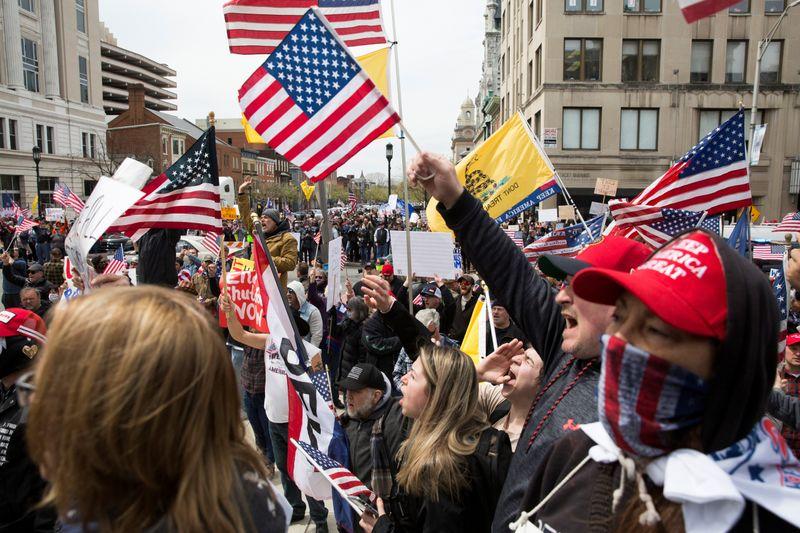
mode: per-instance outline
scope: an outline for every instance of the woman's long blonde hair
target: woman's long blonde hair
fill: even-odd
[[[57,308],[49,331],[48,342],[36,372],[36,392],[31,406],[28,433],[31,454],[51,484],[44,502],[54,503],[62,516],[73,510],[84,524],[95,523],[103,532],[144,530],[164,520],[172,531],[240,532],[252,529],[240,475],[251,471],[266,479],[262,458],[245,442],[235,375],[222,339],[211,322],[208,314],[183,293],[152,287],[104,289]]]
[[[400,485],[406,492],[433,501],[437,501],[442,493],[456,500],[459,492],[466,484],[466,458],[475,451],[481,432],[488,427],[486,416],[478,408],[478,381],[475,366],[470,358],[457,349],[445,347],[426,347],[421,350],[419,357],[429,390],[428,401],[419,418],[415,420],[411,433],[401,446],[398,455],[402,463],[397,478]]]

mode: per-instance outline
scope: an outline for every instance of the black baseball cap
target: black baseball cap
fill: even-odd
[[[339,381],[339,387],[343,390],[350,390],[354,391],[361,390],[365,388],[371,388],[381,390],[385,389],[385,384],[382,373],[378,368],[371,364],[365,363],[360,363],[353,366],[346,377]]]

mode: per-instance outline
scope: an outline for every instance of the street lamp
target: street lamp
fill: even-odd
[[[36,182],[38,205],[38,215],[40,219],[42,215],[43,206],[41,197],[40,178],[39,165],[41,161],[41,148],[38,146],[34,146],[32,150],[33,159],[35,164],[36,176]]]
[[[393,157],[393,146],[391,143],[387,143],[386,148],[386,157],[388,164],[388,195],[391,196],[391,161]]]
[[[771,43],[778,28],[786,16],[790,9],[800,4],[800,0],[795,0],[787,5],[776,22],[770,30],[765,39],[759,40],[753,86],[753,92],[750,123],[750,142],[749,149],[752,150],[756,124],[757,108],[757,100],[760,87],[760,77],[761,61],[763,56]]]

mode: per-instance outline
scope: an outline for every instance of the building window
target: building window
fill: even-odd
[[[659,81],[660,52],[660,41],[656,40],[623,40],[622,51],[622,82],[655,82]]]
[[[747,48],[748,44],[746,40],[730,40],[727,42],[726,55],[726,66],[725,83],[744,83],[746,72],[746,64]]]
[[[658,116],[658,109],[621,109],[620,138],[620,150],[657,150]]]
[[[46,148],[48,154],[54,154],[55,152],[54,147],[55,141],[54,128],[51,126],[47,126],[45,132],[46,130]]]
[[[176,162],[184,153],[184,139],[172,138],[172,163]]]
[[[77,30],[82,33],[86,34],[86,23],[85,4],[85,0],[76,0],[76,10]]]
[[[9,130],[9,149],[14,150],[18,150],[17,125],[17,121],[10,118],[8,122]]]
[[[783,12],[785,8],[785,0],[765,0],[765,13],[770,14],[779,14]]]
[[[782,53],[782,41],[771,41],[767,47],[762,58],[760,70],[760,83],[779,83],[781,78],[780,76]]]
[[[164,155],[168,155],[168,146],[169,142],[167,136],[162,136],[162,154]]]
[[[533,77],[534,75],[533,64],[533,60],[528,62],[527,77],[527,95],[529,99],[533,93],[534,83]]]
[[[538,0],[536,3],[536,24],[538,27],[539,23],[542,21],[543,11],[542,13],[544,0]]]
[[[534,19],[535,15],[534,4],[534,0],[530,0],[528,7],[528,40],[532,39],[535,27],[535,23]]]
[[[6,119],[4,118],[0,118],[0,149],[5,149],[6,145],[5,137],[6,125]]]
[[[20,176],[2,175],[0,178],[0,187],[2,194],[10,194],[16,203],[21,203],[21,193],[20,184],[22,180]]]
[[[36,145],[41,150],[43,150],[45,144],[44,139],[45,135],[44,130],[44,126],[39,124],[35,125]]]
[[[564,81],[599,81],[601,77],[602,43],[602,39],[564,39]]]
[[[81,142],[82,148],[82,157],[84,158],[88,158],[89,156],[89,142],[88,138],[89,134],[85,132],[82,132],[81,136],[82,144]]]
[[[600,147],[600,127],[601,117],[599,108],[563,108],[563,131],[562,148],[566,150],[574,149],[589,150],[598,150]]]
[[[45,206],[50,206],[54,205],[52,198],[52,194],[58,181],[58,178],[52,177],[41,177],[39,180],[39,201]]]
[[[624,0],[624,13],[661,13],[661,0]]]
[[[750,14],[750,0],[742,0],[729,8],[728,12],[731,14]]]
[[[541,140],[541,111],[537,111],[534,115],[534,121],[533,126],[534,132],[537,138]]]
[[[710,82],[710,77],[712,61],[713,41],[709,40],[692,40],[691,57],[691,63],[690,82],[695,83],[705,83]]]
[[[96,135],[84,132],[82,134],[82,154],[84,158],[89,158],[94,159],[96,156]]]
[[[97,184],[98,183],[94,180],[88,180],[88,179],[83,181],[83,193],[85,197],[89,197],[92,193]]]
[[[23,37],[21,41],[22,51],[22,56],[24,83],[27,90],[33,92],[39,92],[39,66],[37,48],[37,43]]]
[[[568,13],[598,13],[603,11],[603,0],[565,0],[564,11]]]
[[[35,4],[34,0],[18,0],[18,4],[20,8],[31,13],[35,13]]]
[[[542,60],[541,62],[542,49],[540,45],[535,52],[535,74],[536,78],[535,85],[537,89],[542,85]]]
[[[698,139],[704,138],[708,133],[732,117],[739,109],[717,110],[700,110],[699,117],[699,130]],[[750,134],[750,111],[744,113],[744,132],[746,141],[749,142]],[[757,111],[756,116],[756,120],[757,124],[763,124],[763,111]]]
[[[90,134],[89,136],[90,146],[90,150],[89,152],[91,159],[95,159],[96,155],[96,135],[94,134]]]
[[[80,97],[82,103],[89,103],[89,84],[88,65],[88,61],[86,57],[80,56],[78,57],[79,67]]]

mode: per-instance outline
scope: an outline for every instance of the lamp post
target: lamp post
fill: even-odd
[[[41,218],[42,214],[43,206],[41,196],[41,188],[39,166],[41,159],[41,148],[38,146],[33,146],[32,152],[33,160],[35,164],[36,176],[36,184],[38,204],[38,217]]]
[[[386,148],[386,157],[388,165],[388,196],[391,196],[391,161],[393,157],[393,146],[391,143],[387,143]]]

